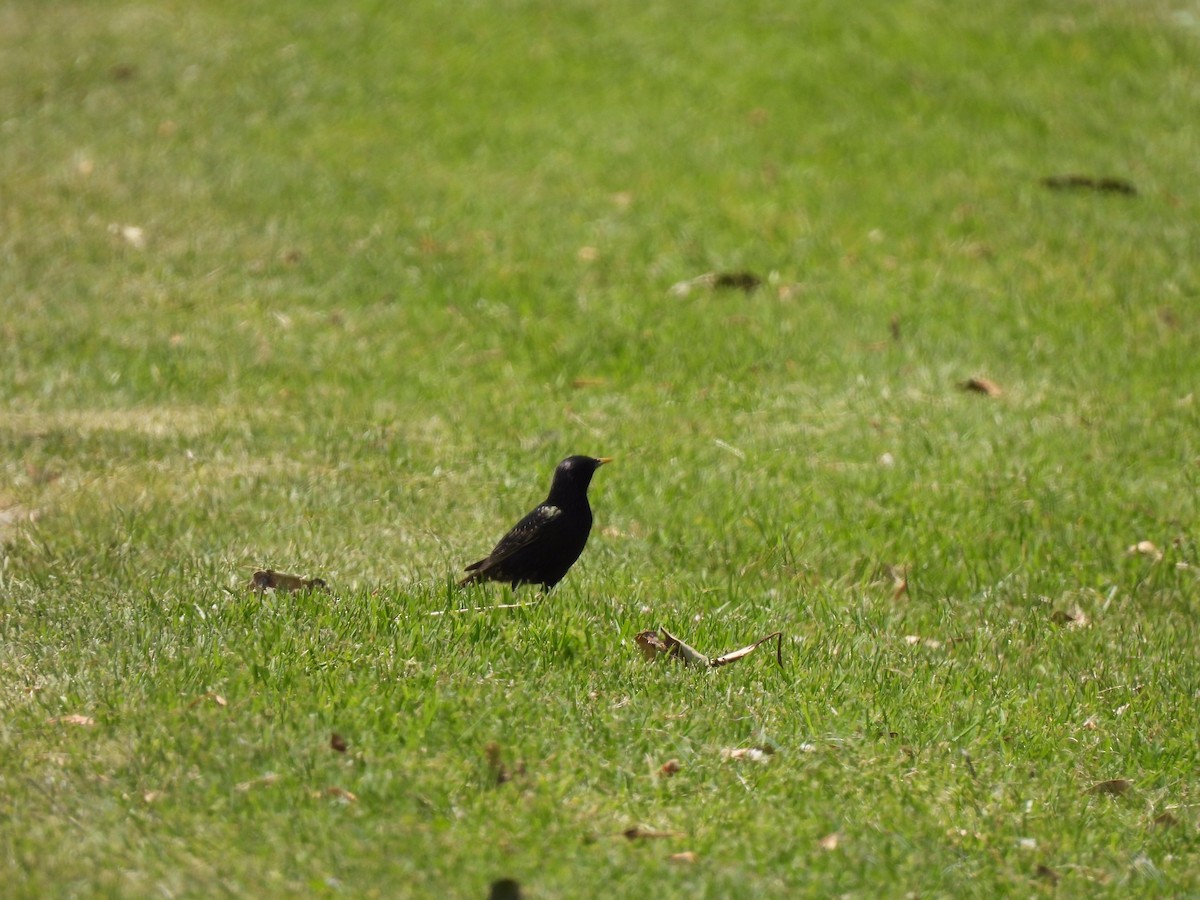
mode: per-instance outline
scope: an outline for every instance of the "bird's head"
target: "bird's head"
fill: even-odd
[[[586,492],[596,470],[601,466],[611,461],[609,457],[594,457],[575,455],[562,460],[555,469],[551,489],[551,496],[565,492]]]

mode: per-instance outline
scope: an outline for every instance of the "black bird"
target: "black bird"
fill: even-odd
[[[509,582],[514,588],[521,583],[540,584],[543,591],[548,591],[558,583],[580,556],[587,542],[593,519],[586,493],[596,469],[612,459],[577,456],[567,457],[556,467],[548,497],[515,525],[497,544],[486,558],[467,566],[468,575],[458,586],[484,581]]]

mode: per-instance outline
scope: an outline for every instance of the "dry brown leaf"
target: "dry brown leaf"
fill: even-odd
[[[660,627],[663,640],[670,652],[684,661],[685,665],[710,666],[709,658],[700,653],[681,640],[677,638],[665,629]]]
[[[331,749],[339,753],[346,753],[348,749],[348,745],[345,739],[339,734],[335,732],[330,734],[330,745]]]
[[[484,748],[489,767],[493,774],[496,785],[502,785],[512,780],[517,776],[522,776],[527,772],[524,762],[517,763],[514,769],[510,771],[503,761],[500,746],[497,742],[491,742]]]
[[[667,858],[669,862],[677,864],[695,864],[698,860],[698,855],[693,851],[686,851],[672,854]]]
[[[61,478],[61,472],[43,467],[30,462],[25,467],[27,476],[33,484],[40,485],[52,483]]]
[[[213,702],[214,704],[223,708],[228,706],[227,700],[221,695],[210,691],[193,699],[188,705],[190,709],[207,700]]]
[[[671,759],[662,764],[659,770],[659,774],[665,777],[669,777],[674,775],[680,771],[682,767],[680,762],[676,759]]]
[[[669,652],[667,645],[660,639],[654,630],[645,630],[634,637],[635,642],[645,658],[649,661],[653,661],[660,653],[665,654]]]
[[[709,661],[710,666],[719,667],[741,659],[747,656],[755,650],[762,644],[776,639],[777,647],[777,662],[782,668],[782,631],[777,631],[747,646],[715,658]]]
[[[630,841],[649,839],[666,839],[685,836],[683,832],[673,831],[661,831],[645,828],[639,825],[635,825],[625,830],[620,834]]]
[[[831,851],[838,849],[843,839],[839,832],[834,832],[825,836],[818,840],[818,845],[822,850]]]
[[[721,753],[722,759],[733,760],[743,760],[762,763],[766,763],[775,752],[772,747],[762,747],[732,748],[722,748]]]
[[[1066,626],[1070,628],[1085,628],[1089,623],[1089,619],[1086,613],[1078,606],[1074,606],[1066,610],[1056,610],[1051,614],[1050,619],[1053,624],[1061,626]]]
[[[489,742],[485,747],[485,754],[488,764],[493,774],[494,780],[497,785],[503,784],[511,780],[511,776],[504,764],[502,758],[500,745],[496,742]]]
[[[749,655],[764,643],[776,640],[776,660],[782,668],[782,632],[775,632],[747,646],[710,659],[662,627],[658,632],[651,630],[644,631],[635,636],[635,642],[646,659],[651,661],[661,655],[668,655],[681,660],[685,665],[712,668],[724,666],[744,658]]]
[[[246,792],[254,788],[259,787],[270,786],[280,780],[280,776],[272,772],[268,772],[258,778],[239,783],[235,787],[238,792]]]
[[[268,569],[257,571],[253,574],[247,588],[261,594],[270,589],[282,593],[287,593],[318,590],[327,591],[328,587],[325,581],[320,578],[305,579],[300,576],[277,572]]]
[[[762,283],[762,279],[753,273],[746,271],[739,272],[705,273],[696,277],[678,282],[669,289],[670,295],[682,297],[686,296],[698,288],[721,289],[738,289],[748,293],[756,288]]]
[[[1171,828],[1179,824],[1179,820],[1174,815],[1168,811],[1158,815],[1152,820],[1152,824],[1156,827],[1163,828]]]
[[[357,796],[352,792],[336,786],[328,786],[325,791],[325,796],[338,799],[348,804],[357,802]]]
[[[1055,870],[1048,866],[1040,863],[1035,869],[1035,873],[1038,878],[1046,881],[1053,885],[1058,883],[1060,876]]]
[[[1130,788],[1132,783],[1126,779],[1112,779],[1097,783],[1088,789],[1088,793],[1116,796],[1124,795]]]
[[[147,243],[144,229],[138,226],[128,225],[122,225],[118,223],[111,223],[108,227],[109,233],[120,237],[128,244],[134,248],[140,250],[145,249]]]
[[[79,714],[71,714],[62,716],[49,718],[48,722],[56,724],[67,724],[76,726],[87,727],[95,726],[94,718]]]
[[[1127,547],[1126,555],[1139,555],[1147,557],[1156,562],[1163,560],[1163,552],[1152,542],[1145,539]]]
[[[165,791],[147,790],[143,792],[143,801],[148,804],[151,804],[165,796]]]
[[[1133,183],[1126,179],[1114,177],[1095,177],[1076,174],[1068,174],[1056,176],[1048,176],[1041,179],[1041,183],[1044,187],[1054,190],[1089,190],[1104,193],[1117,193],[1129,196],[1137,196],[1137,190]]]
[[[1003,392],[1002,388],[995,382],[983,377],[972,377],[960,383],[960,388],[965,391],[979,393],[989,396],[1000,396]]]
[[[762,279],[754,273],[747,271],[717,273],[713,281],[713,287],[717,289],[736,289],[748,292],[752,291],[762,284]]]

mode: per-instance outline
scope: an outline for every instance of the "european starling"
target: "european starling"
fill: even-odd
[[[593,519],[586,493],[596,469],[611,459],[572,455],[560,462],[555,471],[548,497],[515,525],[496,545],[488,557],[467,566],[468,575],[458,586],[484,581],[509,582],[514,588],[521,583],[540,584],[545,592],[557,584],[581,555],[589,535]]]

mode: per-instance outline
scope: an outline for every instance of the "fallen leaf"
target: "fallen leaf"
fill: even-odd
[[[49,719],[49,723],[64,724],[85,727],[90,727],[95,724],[94,719],[88,716],[77,714],[70,714]]]
[[[776,656],[778,664],[782,667],[782,632],[775,632],[747,646],[714,658],[709,658],[663,628],[658,632],[651,630],[644,631],[635,636],[634,640],[645,658],[650,661],[661,655],[669,655],[681,660],[687,665],[713,668],[724,666],[748,656],[762,644],[772,640],[776,640]]]
[[[30,462],[26,464],[25,468],[27,476],[35,485],[40,485],[52,483],[62,477],[61,472],[43,467]]]
[[[842,841],[842,836],[836,831],[825,836],[818,840],[818,845],[822,850],[831,851],[838,849]]]
[[[1000,396],[1003,392],[999,385],[989,379],[981,377],[973,377],[960,383],[960,388],[965,391],[980,393],[989,396]]]
[[[736,272],[723,272],[716,275],[712,286],[717,289],[738,289],[746,292],[750,292],[762,284],[762,278],[748,271],[738,271]]]
[[[352,792],[336,786],[331,786],[326,788],[325,795],[329,797],[341,800],[347,804],[357,802],[357,796]]]
[[[774,753],[773,749],[769,747],[750,747],[746,748],[722,748],[721,753],[722,759],[733,760],[743,760],[765,764]]]
[[[677,864],[695,864],[698,860],[698,855],[691,850],[672,854],[667,858],[669,862]]]
[[[165,791],[147,790],[143,792],[143,801],[148,804],[153,803],[165,796]]]
[[[659,831],[652,829],[644,828],[638,824],[624,830],[621,834],[628,840],[661,839],[666,839],[685,836],[683,832],[673,831]]]
[[[496,785],[505,783],[511,780],[511,776],[504,765],[502,758],[500,745],[496,742],[489,742],[485,748],[485,754],[489,767],[492,771]]]
[[[227,700],[221,695],[210,691],[192,700],[188,705],[189,708],[195,707],[203,701],[208,700],[221,707],[227,707]]]
[[[330,734],[330,745],[331,749],[339,753],[347,753],[348,745],[345,739],[339,734],[335,732]]]
[[[1179,820],[1170,812],[1163,812],[1155,817],[1152,821],[1153,825],[1160,828],[1170,828],[1179,824]]]
[[[710,659],[674,636],[664,628],[660,628],[663,640],[671,653],[684,661],[685,665],[710,666]]]
[[[1077,605],[1067,610],[1056,610],[1051,614],[1050,619],[1053,624],[1061,626],[1066,626],[1070,628],[1081,628],[1086,627],[1089,623],[1088,616]]]
[[[257,571],[253,574],[247,588],[261,594],[270,589],[284,593],[290,593],[305,590],[310,591],[317,590],[328,591],[328,586],[322,578],[305,579],[299,576],[281,573],[268,569]]]
[[[239,783],[234,788],[240,792],[246,792],[256,787],[272,785],[280,780],[280,776],[272,772],[268,772],[258,778]]]
[[[676,759],[671,759],[662,764],[659,770],[659,775],[666,777],[673,776],[681,770],[681,763]]]
[[[655,661],[660,653],[670,653],[665,643],[660,640],[658,631],[643,631],[634,638],[634,642],[648,661]]]
[[[125,242],[136,249],[141,250],[146,247],[146,239],[144,230],[141,227],[129,225],[121,225],[117,223],[111,223],[108,229],[111,234],[121,237]]]
[[[1035,869],[1035,873],[1038,878],[1047,881],[1052,885],[1057,884],[1060,879],[1059,874],[1053,869],[1043,863],[1039,863]]]
[[[514,769],[510,771],[503,761],[500,746],[497,742],[491,742],[484,748],[489,767],[493,774],[496,785],[501,785],[513,780],[515,776],[525,775],[526,769],[524,762],[518,763]]]
[[[669,293],[674,296],[686,296],[698,288],[721,289],[739,289],[749,293],[762,283],[762,279],[753,273],[746,271],[716,273],[712,271],[693,278],[678,282],[669,289]]]
[[[1131,788],[1131,782],[1126,779],[1112,779],[1097,783],[1088,789],[1088,793],[1115,796],[1119,796],[1124,794]]]
[[[1069,174],[1056,176],[1048,176],[1041,179],[1041,183],[1044,187],[1054,190],[1090,190],[1103,193],[1116,193],[1132,196],[1137,196],[1136,187],[1127,179],[1112,177],[1094,177],[1076,174]]]
[[[775,632],[750,645],[712,659],[708,663],[713,667],[719,667],[739,660],[749,655],[761,645],[775,639],[777,644],[777,661],[782,669],[782,632]]]
[[[1148,557],[1157,562],[1163,560],[1163,553],[1153,542],[1144,540],[1129,546],[1126,551],[1126,555],[1140,555]]]

